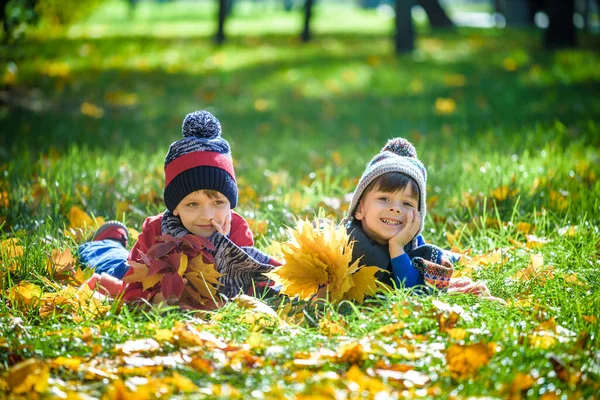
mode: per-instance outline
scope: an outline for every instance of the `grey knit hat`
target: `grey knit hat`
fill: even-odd
[[[167,208],[172,212],[184,197],[195,191],[204,189],[215,190],[226,196],[230,202],[231,208],[235,208],[238,198],[238,191],[230,148],[228,142],[221,137],[221,124],[210,112],[203,110],[191,113],[186,116],[182,125],[182,133],[184,138],[171,144],[164,163],[165,175],[164,201]]]
[[[417,152],[413,145],[405,139],[401,138],[395,138],[389,140],[379,153],[367,164],[366,168],[359,181],[356,189],[353,194],[347,215],[343,222],[344,224],[353,219],[360,200],[365,190],[369,185],[373,181],[380,176],[392,172],[400,172],[410,177],[416,182],[419,189],[419,209],[421,217],[421,222],[418,234],[423,230],[426,213],[426,187],[427,175],[425,167],[417,157]]]

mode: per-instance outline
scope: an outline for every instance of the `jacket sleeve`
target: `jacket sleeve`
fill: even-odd
[[[229,236],[230,240],[238,246],[242,247],[247,246],[254,246],[253,234],[249,227],[247,221],[243,217],[236,213],[232,211],[231,230]]]
[[[393,277],[397,287],[404,287],[409,288],[415,286],[424,284],[424,280],[422,275],[418,269],[413,264],[408,254],[405,253],[397,257],[391,259]]]

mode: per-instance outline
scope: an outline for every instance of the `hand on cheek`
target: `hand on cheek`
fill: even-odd
[[[419,210],[412,210],[407,213],[405,223],[402,229],[393,237],[389,239],[390,253],[391,257],[393,258],[404,253],[404,248],[416,235],[419,230],[421,221]]]
[[[210,221],[213,226],[220,234],[224,235],[228,235],[231,229],[231,212],[226,215],[225,220],[222,224],[218,223],[213,217]]]

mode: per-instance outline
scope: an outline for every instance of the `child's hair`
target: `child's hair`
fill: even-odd
[[[208,189],[202,189],[199,191],[201,191],[209,198],[213,200],[220,198],[220,196],[222,196],[224,195],[220,192],[216,190]]]
[[[419,190],[417,182],[406,174],[398,172],[389,172],[378,177],[368,185],[362,195],[362,199],[368,193],[374,190],[378,190],[385,193],[394,193],[397,191],[403,190],[410,185],[413,193],[419,195]]]

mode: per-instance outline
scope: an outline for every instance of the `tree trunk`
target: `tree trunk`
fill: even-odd
[[[219,0],[218,21],[218,27],[217,32],[215,36],[215,40],[218,45],[222,44],[225,40],[225,35],[224,28],[227,12],[227,0]]]
[[[8,42],[10,38],[10,34],[9,30],[8,23],[6,20],[6,8],[8,4],[9,0],[0,0],[0,19],[2,22],[2,29],[4,33],[4,39],[7,43]]]
[[[306,0],[304,9],[305,11],[305,15],[303,31],[301,35],[302,42],[306,42],[310,41],[311,36],[310,29],[310,21],[312,14],[312,10],[313,0]]]
[[[551,49],[574,47],[577,45],[576,30],[573,21],[573,17],[575,9],[575,0],[552,0],[548,1],[547,8],[549,20],[549,25],[545,32],[544,39],[545,49]]]
[[[395,17],[395,47],[397,55],[413,51],[415,38],[413,23],[411,13],[411,9],[413,5],[413,0],[396,0],[395,5],[396,16]]]
[[[430,25],[432,29],[439,28],[453,28],[454,24],[447,15],[445,11],[441,6],[437,0],[418,0],[418,4],[424,9],[427,14],[429,21]]]

